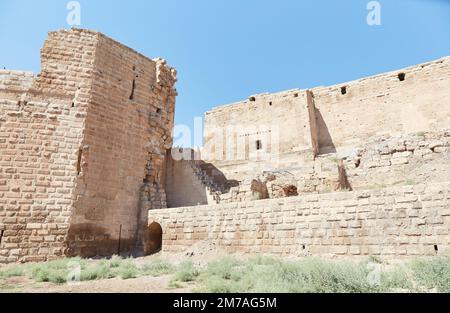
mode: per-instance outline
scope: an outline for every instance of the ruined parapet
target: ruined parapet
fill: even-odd
[[[97,32],[87,30],[73,29],[50,33],[41,51],[41,72],[35,77],[30,73],[0,72],[0,138],[4,138],[0,143],[0,228],[2,232],[0,247],[0,262],[39,261],[66,255],[92,256],[132,252],[147,228],[147,210],[166,207],[164,187],[165,153],[171,147],[175,97],[176,71],[161,60],[154,61]]]
[[[214,108],[205,114],[205,160],[218,168],[230,179],[240,179],[253,170],[260,172],[280,168],[288,168],[300,163],[308,163],[316,157],[327,154],[340,153],[365,144],[369,138],[387,135],[396,136],[402,134],[439,131],[448,127],[450,119],[450,96],[448,89],[450,82],[450,56],[438,60],[402,69],[328,87],[318,87],[307,90],[292,90],[271,94],[254,95],[243,101]]]

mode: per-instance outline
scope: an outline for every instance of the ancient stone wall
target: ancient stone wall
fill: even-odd
[[[373,137],[365,143],[342,152],[320,155],[312,161],[303,162],[301,166],[286,169],[298,183],[297,187],[299,193],[323,193],[335,191],[339,188],[339,165],[342,164],[346,178],[349,184],[349,189],[356,190],[372,189],[403,185],[412,185],[424,183],[442,182],[450,180],[450,133],[447,129],[442,131],[426,132],[388,136]]]
[[[167,206],[170,208],[188,206],[204,205],[209,204],[208,199],[208,194],[209,192],[207,188],[196,174],[189,160],[176,160],[170,156],[167,157],[166,178],[166,184]]]
[[[88,32],[51,32],[41,51],[42,72],[36,78],[28,74],[10,76],[1,82],[0,99],[0,228],[2,235],[0,246],[0,262],[27,261],[36,261],[63,255],[65,251],[67,236],[77,177],[77,153],[80,145],[90,86],[95,47],[95,36]]]
[[[252,201],[271,198],[283,198],[299,194],[318,193],[326,193],[342,190],[360,190],[382,188],[391,186],[414,185],[426,182],[438,182],[449,181],[450,175],[450,130],[443,130],[434,132],[423,132],[390,136],[381,136],[372,138],[365,143],[340,152],[318,155],[313,159],[298,159],[288,167],[254,171],[245,175],[241,173],[243,179],[238,181],[229,180],[210,164],[205,164],[216,170],[209,173],[204,171],[203,175],[222,178],[222,182],[218,185],[228,187],[219,189],[215,201],[221,203]],[[184,160],[179,165],[170,167],[171,178],[167,180],[167,187],[170,192],[170,197],[178,199],[175,205],[169,207],[194,205],[190,196],[193,192],[184,192],[197,185],[202,186],[198,178],[187,166],[180,165],[191,163]],[[194,161],[201,164],[203,161]],[[211,200],[208,204],[214,204]]]
[[[437,131],[449,127],[450,115],[450,94],[448,90],[450,83],[450,57],[404,69],[330,87],[316,88],[312,89],[316,110],[316,116],[319,128],[319,145],[322,153],[326,153],[358,146],[366,142],[369,138],[385,135],[405,134],[423,131]]]
[[[245,101],[230,105],[216,108],[205,114],[204,147],[202,151],[202,159],[215,165],[230,179],[242,179],[244,175],[269,168],[275,168],[286,167],[293,160],[298,159],[300,155],[305,154],[305,158],[311,158],[312,150],[309,116],[306,93],[298,90],[293,90],[276,94],[265,94],[253,96]]]
[[[338,152],[343,153],[363,145],[369,140],[386,135],[410,134],[425,131],[439,131],[448,127],[450,119],[450,96],[448,90],[450,83],[450,57],[404,69],[330,87],[320,87],[309,90],[296,90],[273,94],[254,95],[244,102],[218,107],[205,114],[205,142],[202,157],[220,170],[227,178],[241,180],[252,173],[293,167],[312,161],[314,156]],[[259,144],[261,149],[257,150]]]
[[[29,90],[33,82],[34,76],[33,72],[20,71],[0,70],[0,89],[2,93],[8,93],[13,94],[11,93],[25,92]]]
[[[206,241],[229,252],[264,253],[283,255],[319,255],[364,256],[375,255],[396,258],[404,256],[433,255],[450,251],[450,210],[450,183],[425,184],[366,191],[333,193],[320,195],[307,195],[289,198],[209,206],[203,206],[150,211],[148,220],[161,224],[163,232],[163,251],[180,252],[201,241]]]
[[[92,85],[91,101],[87,112],[81,152],[83,162],[76,194],[77,198],[69,232],[70,238],[70,247],[75,254],[90,255],[105,255],[134,250],[136,243],[136,237],[140,237],[141,250],[145,234],[138,234],[140,224],[145,230],[147,223],[147,210],[166,207],[166,199],[164,189],[164,174],[166,149],[171,149],[174,109],[176,92],[173,87],[175,82],[175,72],[166,69],[164,60],[151,60],[124,46],[102,35],[99,35],[94,66],[94,79]]]
[[[80,255],[84,256],[103,255],[145,249],[148,209],[165,207],[164,179],[165,154],[172,144],[171,132],[173,124],[176,73],[160,59],[150,60],[128,48],[96,32],[74,29],[50,33],[41,51],[41,73],[35,77],[28,73],[4,71],[0,72],[0,262],[37,261],[64,255]]]

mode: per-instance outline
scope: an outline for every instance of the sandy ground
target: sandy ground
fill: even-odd
[[[81,283],[57,285],[50,283],[36,283],[29,279],[24,277],[15,277],[6,280],[6,283],[13,288],[9,289],[5,289],[0,292],[44,293],[190,293],[194,285],[185,284],[185,287],[176,289],[168,288],[170,276],[156,277],[146,277],[123,280],[119,278],[104,280],[80,282]]]
[[[105,280],[101,280],[81,282],[73,284],[65,284],[61,285],[49,283],[37,283],[30,279],[25,277],[13,277],[4,280],[4,286],[0,286],[0,293],[9,292],[42,293],[189,293],[196,286],[192,284],[186,284],[181,288],[169,288],[170,275],[158,277],[147,276],[124,280],[120,278],[116,278]],[[144,264],[156,259],[161,259],[176,264],[186,260],[192,261],[198,267],[205,267],[209,262],[227,254],[219,250],[212,244],[208,242],[202,242],[193,246],[189,249],[181,253],[160,253],[145,257],[134,259],[138,263]],[[9,265],[0,265],[0,268],[5,268],[16,265],[14,263]]]
[[[171,274],[166,276],[156,277],[146,276],[124,280],[120,278],[116,278],[105,280],[88,281],[71,284],[65,284],[61,285],[49,283],[37,283],[30,279],[25,277],[13,277],[0,281],[0,293],[9,292],[42,293],[188,293],[195,289],[195,284],[184,284],[179,288],[169,288],[169,284],[171,279]],[[191,261],[197,268],[204,268],[211,262],[228,254],[206,240],[193,246],[181,253],[159,253],[151,256],[136,258],[135,262],[142,264],[148,263],[157,259],[163,260],[175,265],[187,260]],[[233,254],[234,257],[243,258],[247,258],[243,255],[237,254]],[[284,257],[284,259],[298,259],[298,256]],[[0,268],[4,269],[15,264],[8,265],[0,265]]]

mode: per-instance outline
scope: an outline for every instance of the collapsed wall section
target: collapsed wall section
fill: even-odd
[[[169,252],[182,252],[198,242],[205,241],[228,252],[277,254],[302,256],[307,255],[367,256],[372,255],[391,257],[430,255],[449,252],[450,246],[450,183],[427,184],[357,192],[336,193],[321,195],[308,195],[290,198],[209,206],[203,206],[150,211],[149,220],[161,225],[163,234],[162,250]]]

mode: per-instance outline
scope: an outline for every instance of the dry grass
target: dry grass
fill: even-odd
[[[379,259],[372,257],[364,262],[332,261],[316,258],[307,258],[291,261],[270,257],[257,256],[249,259],[240,259],[232,257],[225,257],[209,263],[206,267],[199,268],[189,261],[173,264],[157,259],[144,263],[135,260],[116,257],[106,260],[63,259],[44,263],[9,266],[0,270],[0,290],[10,292],[21,291],[9,282],[13,277],[26,277],[34,283],[50,282],[56,284],[63,284],[76,280],[82,281],[103,280],[118,277],[126,280],[144,276],[156,277],[170,274],[170,281],[167,288],[193,287],[195,292],[218,293],[247,293],[252,292],[275,293],[281,292],[296,293],[345,293],[404,292],[450,292],[450,256],[419,259],[400,265],[385,267]]]

